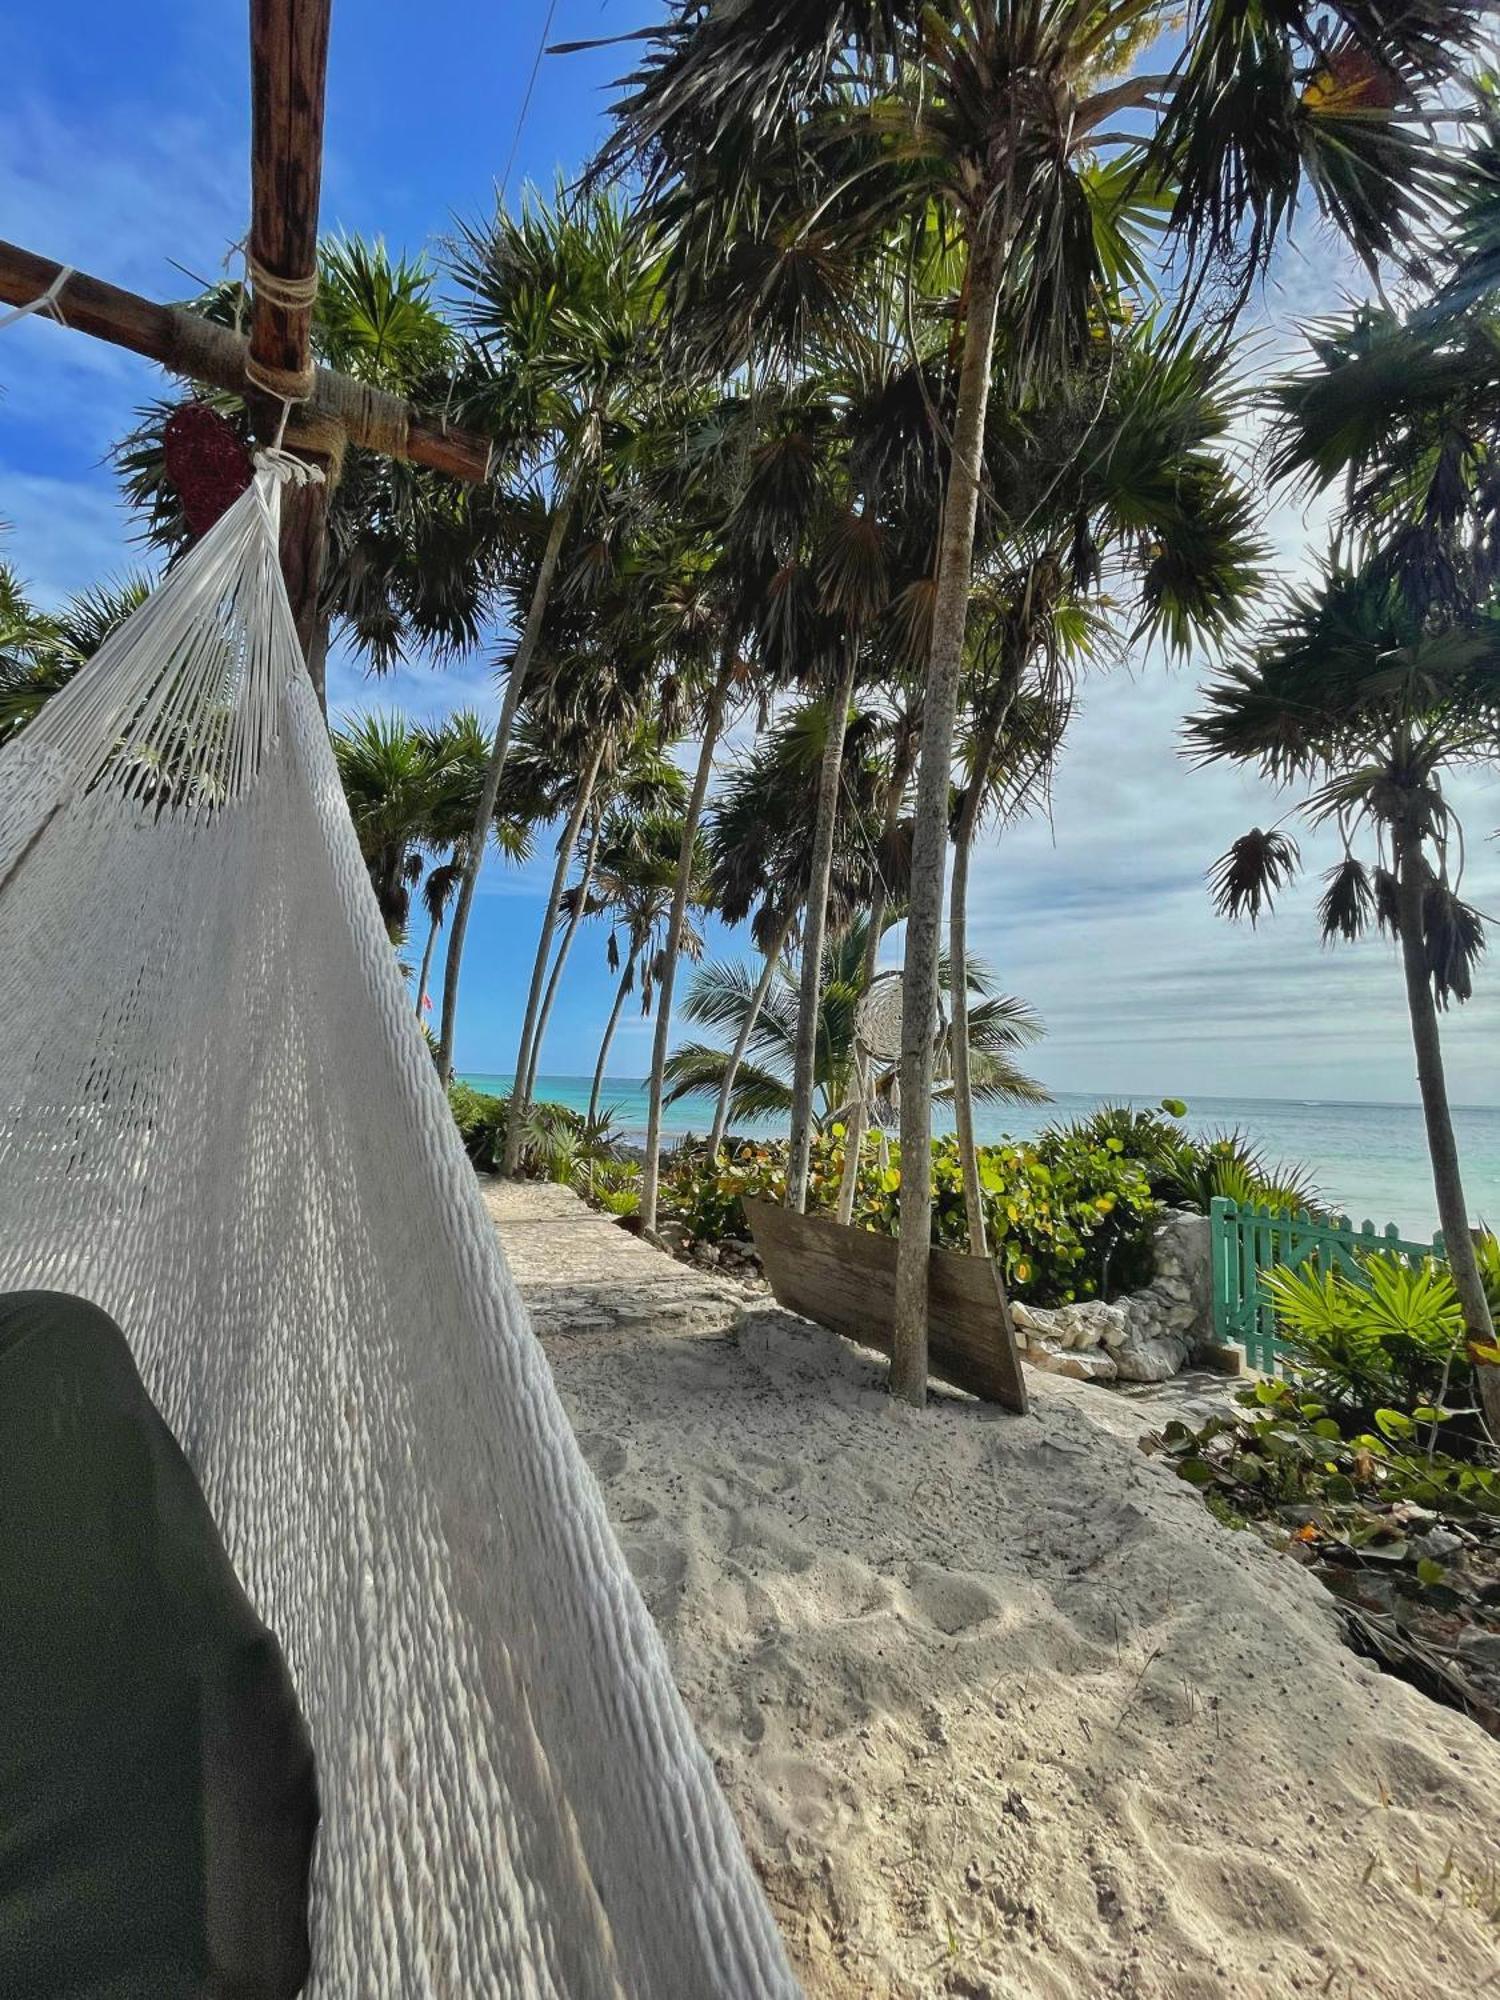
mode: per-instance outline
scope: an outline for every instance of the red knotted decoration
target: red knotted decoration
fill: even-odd
[[[208,405],[193,402],[178,408],[166,422],[163,435],[166,476],[180,499],[189,530],[195,539],[208,531],[251,482],[253,472],[249,450],[226,418]]]

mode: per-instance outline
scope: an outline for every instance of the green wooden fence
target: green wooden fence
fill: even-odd
[[[1415,1259],[1446,1255],[1440,1232],[1424,1245],[1402,1239],[1395,1223],[1378,1232],[1368,1219],[1357,1229],[1346,1216],[1318,1220],[1304,1211],[1275,1212],[1218,1197],[1210,1204],[1214,1329],[1219,1342],[1242,1344],[1250,1368],[1272,1373],[1283,1365],[1284,1344],[1277,1338],[1274,1313],[1262,1282],[1262,1273],[1276,1266],[1306,1265],[1318,1271],[1355,1268],[1356,1252],[1385,1248]]]

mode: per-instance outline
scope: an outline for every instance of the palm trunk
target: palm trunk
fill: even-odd
[[[427,985],[441,918],[435,913],[431,919],[421,964],[417,986],[416,1014],[419,1020],[423,1017],[423,1001],[427,993]]]
[[[327,717],[326,666],[331,634],[331,613],[320,608],[316,614],[308,639],[306,655],[307,671],[325,721]]]
[[[648,1099],[648,1122],[640,1210],[643,1227],[655,1232],[659,1189],[659,1160],[664,1084],[675,976],[691,888],[696,839],[733,671],[733,662],[726,657],[710,698],[692,793],[687,807],[659,985]]]
[[[529,1103],[534,1093],[542,1049],[565,966],[584,914],[601,834],[601,817],[595,812],[589,845],[576,889],[577,898],[554,959],[537,1026],[526,1083],[526,1095]]]
[[[721,1086],[713,1124],[708,1143],[708,1158],[715,1158],[723,1145],[729,1114],[729,1107],[738,1071],[762,1010],[795,920],[795,912],[789,912],[778,928],[773,944],[767,950],[761,974],[730,1054]]]
[[[810,878],[804,917],[785,1206],[804,1212],[810,1166],[821,991],[822,955],[833,860],[844,747],[859,653],[853,640],[845,640],[841,675],[831,698],[826,739],[820,769]]]
[[[451,1077],[461,959],[470,913],[508,751],[516,713],[539,637],[571,512],[571,501],[563,498],[556,507],[530,601],[526,621],[510,672],[476,811],[468,853],[456,901],[445,963],[444,988],[439,1054],[439,1073],[445,1082]]]
[[[1464,1315],[1467,1350],[1475,1368],[1486,1425],[1494,1438],[1500,1439],[1500,1367],[1480,1361],[1478,1351],[1495,1347],[1495,1333],[1471,1234],[1444,1074],[1437,1010],[1427,966],[1423,935],[1423,905],[1429,872],[1417,837],[1407,834],[1399,838],[1397,859],[1401,949],[1419,1086],[1439,1217],[1448,1261]]]
[[[940,948],[953,737],[972,572],[973,549],[999,288],[998,259],[987,242],[974,249],[969,268],[970,295],[950,469],[943,507],[931,656],[927,672],[905,955],[901,1070],[900,1220],[891,1383],[892,1393],[918,1406],[925,1402],[927,1370],[927,1295],[932,1196],[931,1122]]]
[[[971,787],[956,833],[950,892],[949,935],[951,1038],[956,1133],[963,1177],[970,1254],[984,1258],[988,1253],[974,1131],[969,1041],[966,917],[967,884],[978,793],[978,785]]]
[[[638,947],[632,947],[620,979],[601,1043],[594,1073],[588,1111],[588,1119],[591,1124],[596,1118],[609,1053],[626,997],[631,988],[638,955]]]
[[[513,1178],[517,1170],[523,1138],[522,1123],[528,1105],[536,1034],[552,944],[568,870],[590,800],[605,746],[601,740],[584,772],[580,773],[577,792],[557,848],[557,859],[544,912],[531,977],[512,1085],[502,1175]]]
[[[837,1222],[850,1227],[859,1176],[863,1141],[867,1126],[867,1076],[857,1053],[855,1061],[856,1099],[845,1136],[845,1159],[837,1207]],[[888,887],[883,871],[877,875],[869,915],[869,928],[862,972],[862,992],[868,992],[875,976],[888,898]],[[888,853],[893,842],[910,774],[910,759],[897,757],[887,794],[883,825],[883,850]]]
[[[970,1254],[984,1258],[988,1253],[974,1126],[969,1034],[967,927],[967,891],[972,848],[995,751],[1011,705],[1014,689],[1007,690],[975,746],[971,779],[955,831],[950,900],[949,935],[951,1036],[956,1134],[963,1177]]]

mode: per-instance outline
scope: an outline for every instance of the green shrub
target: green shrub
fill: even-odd
[[[618,1148],[608,1112],[590,1122],[583,1115],[561,1104],[543,1101],[530,1106],[526,1116],[518,1167],[523,1175],[575,1186],[599,1163],[617,1160]],[[480,1172],[497,1171],[504,1156],[509,1109],[508,1098],[480,1092],[461,1082],[452,1083],[448,1092],[450,1106],[470,1159]]]
[[[477,1169],[488,1172],[496,1169],[503,1154],[508,1099],[475,1090],[461,1081],[449,1084],[448,1095],[449,1103],[469,1157]]]
[[[1126,1154],[1144,1166],[1154,1198],[1167,1206],[1190,1207],[1206,1214],[1213,1199],[1221,1197],[1274,1210],[1319,1209],[1319,1193],[1308,1171],[1295,1163],[1270,1163],[1249,1137],[1237,1129],[1196,1137],[1181,1123],[1187,1108],[1179,1099],[1163,1099],[1159,1110],[1142,1110],[1126,1105],[1105,1105],[1088,1117],[1052,1127],[1049,1132],[1096,1145],[1118,1140]]]
[[[631,1216],[639,1212],[641,1168],[634,1161],[614,1161],[596,1164],[585,1175],[579,1190],[591,1202],[605,1212],[619,1218]]]
[[[1109,1144],[1096,1146],[1055,1134],[1034,1143],[981,1148],[979,1158],[989,1239],[1010,1287],[1037,1304],[1056,1304],[1115,1293],[1146,1280],[1150,1271],[1149,1232],[1158,1211],[1139,1163]],[[782,1142],[740,1142],[712,1162],[700,1151],[679,1150],[664,1166],[663,1198],[692,1237],[715,1242],[747,1231],[742,1196],[784,1200],[787,1148]],[[878,1135],[868,1135],[862,1150],[853,1214],[854,1225],[894,1235],[899,1227],[900,1169],[892,1149],[883,1163]],[[957,1249],[967,1246],[966,1212],[957,1142],[951,1135],[933,1142],[933,1242]],[[808,1209],[825,1212],[835,1208],[845,1160],[844,1127],[836,1125],[813,1141]]]
[[[1500,1515],[1500,1468],[1437,1450],[1437,1438],[1449,1439],[1448,1414],[1432,1405],[1377,1408],[1367,1431],[1322,1403],[1299,1382],[1260,1381],[1235,1396],[1236,1409],[1196,1429],[1173,1421],[1151,1443],[1174,1460],[1180,1477],[1201,1490],[1221,1514],[1227,1509],[1243,1519],[1271,1518],[1301,1530],[1301,1539],[1316,1537],[1357,1549],[1404,1532],[1402,1517],[1388,1512],[1392,1507],[1419,1507],[1451,1516]]]
[[[1445,1403],[1455,1388],[1467,1391],[1470,1370],[1464,1350],[1464,1318],[1450,1269],[1433,1258],[1413,1259],[1392,1250],[1357,1253],[1353,1269],[1317,1270],[1305,1264],[1268,1270],[1263,1279],[1276,1315],[1277,1329],[1308,1392],[1340,1409],[1368,1414],[1383,1406],[1410,1407]]]

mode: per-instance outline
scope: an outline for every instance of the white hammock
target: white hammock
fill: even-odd
[[[95,1300],[124,1327],[151,1394],[192,1460],[243,1583],[284,1647],[316,1744],[323,1815],[314,1882],[312,1992],[329,2000],[509,2000],[509,1995],[699,2000],[796,1994],[778,1937],[567,1423],[468,1167],[379,919],[296,642],[275,553],[281,462],[275,460],[85,671],[0,755],[0,1288],[53,1287]]]

